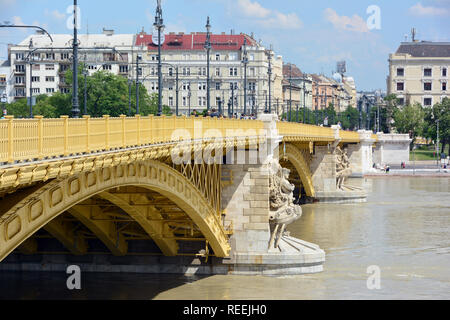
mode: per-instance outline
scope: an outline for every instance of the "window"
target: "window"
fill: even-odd
[[[252,66],[249,70],[249,75],[253,77],[256,75],[255,70],[254,66],[253,68]]]
[[[25,72],[25,65],[16,65],[16,72],[22,73]]]
[[[182,104],[183,106],[187,106],[187,97],[183,97],[182,100]]]
[[[18,88],[20,89],[15,89],[15,97],[25,97],[25,92],[23,88]]]
[[[424,84],[424,91],[431,91],[432,89],[432,84],[431,82],[427,82],[425,83]]]
[[[69,58],[69,53],[61,53],[61,60],[68,60]]]
[[[103,70],[112,70],[112,66],[108,64],[102,66]]]
[[[96,70],[97,68],[97,66],[92,65],[88,65],[88,70]]]
[[[431,106],[432,104],[432,98],[424,98],[424,106]]]
[[[168,74],[169,76],[173,76],[173,69],[171,66],[168,70]]]
[[[216,54],[215,59],[216,61],[220,61],[220,54]]]
[[[236,90],[238,89],[238,83],[236,82],[230,82],[230,89],[233,89],[233,87],[235,91]]]
[[[55,77],[51,76],[46,76],[46,82],[54,82],[55,81]]]
[[[403,98],[399,98],[398,101],[399,105],[404,105],[405,103],[405,99]]]
[[[256,91],[256,82],[249,82],[248,85],[249,91],[254,91],[252,92]]]
[[[255,59],[255,58],[254,54],[250,54],[249,57],[249,61],[254,61]]]
[[[70,89],[68,88],[60,88],[60,92],[65,94],[70,93]],[[54,89],[53,88],[49,88],[48,90],[47,88],[47,93],[53,93],[54,91]]]
[[[216,68],[215,70],[215,74],[216,76],[220,76],[220,68]]]
[[[15,77],[15,83],[18,84],[24,84],[25,82],[25,77]]]
[[[52,64],[46,64],[45,66],[45,70],[54,70],[54,65]]]
[[[151,90],[153,91],[157,91],[158,89],[158,83],[156,82],[152,82],[151,85]]]
[[[55,91],[55,89],[53,88],[46,88],[46,93],[54,93]],[[68,92],[64,92],[62,93],[66,93]],[[66,88],[64,88],[68,90],[67,91],[69,90]]]
[[[238,60],[238,56],[237,53],[229,53],[229,60],[234,61]]]
[[[122,73],[128,73],[128,65],[123,65],[119,66],[119,72]]]
[[[430,68],[425,68],[424,71],[424,76],[427,77],[431,77],[432,75],[432,69]]]
[[[173,99],[174,101],[173,97],[169,97],[168,102],[170,107],[174,106],[173,105]]]
[[[404,76],[404,68],[397,68],[397,76],[402,77]]]
[[[447,68],[443,68],[442,71],[442,77],[447,77]]]
[[[32,78],[32,82],[40,82],[40,77],[36,76],[38,77],[35,76],[33,77]]]
[[[183,68],[183,75],[186,76],[190,76],[190,68],[185,68],[187,67]]]
[[[206,86],[206,82],[199,82],[198,85],[198,90],[201,91],[205,91],[207,89]]]
[[[35,71],[40,71],[40,65],[38,64],[32,64],[32,70]]]
[[[49,60],[55,60],[55,54],[53,53],[46,53],[46,59]]]
[[[221,88],[221,83],[220,82],[216,82],[216,86],[215,84],[216,90],[220,90]]]
[[[67,71],[70,67],[70,65],[60,65],[60,71],[61,73]]]
[[[219,106],[221,103],[221,98],[220,97],[216,97],[216,106]]]
[[[402,82],[398,82],[397,85],[397,91],[403,91],[404,89],[404,83]]]
[[[447,84],[448,83],[444,82],[442,84],[442,91],[447,91]]]
[[[34,94],[40,94],[40,88],[34,88],[32,89],[33,93]]]
[[[16,55],[16,60],[24,60],[24,53],[16,53],[16,54],[15,57]]]
[[[229,71],[230,71],[229,75],[232,76],[236,76],[238,75],[238,71],[237,69],[239,68],[235,67],[234,68],[230,68]]]

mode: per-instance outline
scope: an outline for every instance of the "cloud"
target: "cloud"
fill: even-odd
[[[264,18],[271,14],[271,10],[265,8],[260,4],[257,1],[253,2],[249,0],[238,0],[238,6],[241,11],[245,16],[249,17],[260,18]]]
[[[285,14],[275,10],[268,9],[264,7],[257,1],[252,2],[251,0],[237,0],[237,5],[239,9],[239,14],[244,17],[249,19],[253,24],[256,24],[264,28],[279,29],[299,29],[304,25],[296,13],[289,13]]]
[[[284,14],[276,11],[267,19],[259,21],[261,25],[267,28],[282,29],[297,29],[302,28],[303,24],[299,17],[294,13]]]
[[[423,6],[420,2],[413,6],[409,9],[409,13],[416,16],[441,16],[450,15],[450,11],[449,9],[430,6]]]
[[[366,21],[362,18],[356,14],[352,17],[344,16],[339,16],[332,8],[327,8],[324,13],[325,19],[333,24],[334,28],[341,30],[351,31],[363,33],[369,32]]]
[[[25,25],[22,20],[23,19],[19,16],[13,16],[12,19],[12,23],[13,25],[17,25],[21,26]]]

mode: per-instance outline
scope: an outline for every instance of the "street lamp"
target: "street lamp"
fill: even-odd
[[[29,107],[30,113],[30,118],[33,118],[33,91],[32,84],[33,80],[32,71],[32,60],[33,52],[32,47],[33,49],[33,44],[32,39],[30,39],[29,48],[30,50],[29,55],[30,69],[30,103]]]
[[[244,66],[244,114],[248,113],[247,112],[247,66],[249,62],[248,58],[247,47],[247,41],[245,37],[244,39],[244,47],[243,58],[242,62]]]
[[[142,58],[143,57],[139,54],[137,54],[136,59],[136,114],[139,114],[140,110],[139,101],[139,91],[140,87],[139,82],[139,77],[140,71],[139,66],[139,62]],[[159,82],[159,88],[161,88],[161,84]],[[159,98],[161,98],[161,95],[159,95]],[[158,115],[161,115],[159,112]]]
[[[128,79],[129,99],[129,111],[128,115],[131,117],[132,112],[131,107],[131,97],[132,83],[132,79],[130,78]]]
[[[269,64],[268,68],[268,72],[269,90],[269,113],[271,113],[271,83],[272,69],[271,62],[272,50],[272,46],[271,46],[269,51],[268,52],[268,60]]]
[[[78,95],[78,45],[79,47],[78,40],[78,22],[77,15],[78,11],[77,0],[74,0],[73,10],[74,22],[74,26],[73,31],[74,35],[73,44],[73,76],[72,91],[73,99],[72,106],[72,110],[71,110],[73,118],[78,118],[80,113]]]
[[[86,69],[86,65],[85,68],[82,73],[84,77],[84,115],[86,115],[88,114],[87,109],[87,81],[88,71]]]
[[[207,18],[207,21],[206,28],[207,32],[206,39],[204,47],[206,49],[207,53],[207,111],[211,110],[210,109],[210,52],[211,48],[210,33],[211,28],[209,15]]]
[[[157,38],[158,44],[158,94],[159,92],[158,101],[158,116],[161,116],[163,111],[162,108],[162,76],[161,53],[161,46],[162,44],[161,33],[164,29],[162,14],[161,1],[159,0],[157,2],[157,7],[156,11],[154,27],[158,30],[158,40]]]

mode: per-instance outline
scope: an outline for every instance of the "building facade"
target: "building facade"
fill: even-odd
[[[397,51],[389,56],[389,75],[387,79],[387,93],[396,95],[399,100],[399,105],[404,105],[418,103],[426,107],[430,107],[437,103],[441,103],[442,99],[449,96],[448,86],[450,62],[450,43],[426,42],[405,42],[401,44]]]
[[[282,65],[282,57],[274,55],[273,51],[265,48],[251,37],[245,34],[222,34],[211,34],[210,69],[210,107],[216,109],[221,108],[226,116],[230,105],[231,112],[244,114],[244,85],[245,73],[243,61],[244,51],[247,51],[248,60],[246,77],[247,81],[247,104],[245,110],[247,114],[264,112],[271,95],[272,110],[275,110],[276,99],[281,97]],[[162,46],[163,104],[175,110],[178,101],[179,114],[188,114],[194,110],[201,111],[207,109],[207,54],[205,49],[206,33],[197,32],[188,34],[180,33],[170,33],[165,36],[165,41]],[[139,78],[150,93],[158,93],[158,48],[152,41],[152,35],[142,32],[136,36],[136,44],[137,51],[133,59],[135,65],[139,55]],[[269,96],[269,56],[272,70],[270,92]]]
[[[292,104],[292,110],[296,111],[297,105],[300,109],[305,107],[311,110],[313,109],[313,105],[312,90],[313,81],[311,77],[305,73],[304,73],[294,64],[289,63],[283,65],[283,109],[286,113],[290,109]]]
[[[42,94],[51,95],[56,92],[69,93],[71,89],[66,83],[65,73],[72,68],[72,51],[71,42],[74,36],[67,34],[58,34],[52,35],[53,43],[47,35],[39,34],[29,36],[17,45],[10,46],[9,53],[11,85],[7,92],[10,102],[22,98],[29,98],[31,94],[35,96]],[[128,77],[133,54],[134,35],[115,35],[113,30],[103,30],[103,34],[79,34],[79,63],[84,66],[84,71],[90,75],[99,70],[103,70]]]

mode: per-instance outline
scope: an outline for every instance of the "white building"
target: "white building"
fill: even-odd
[[[10,100],[22,98],[30,96],[30,80],[33,95],[46,94],[50,95],[56,92],[68,93],[70,89],[65,82],[65,72],[72,67],[72,42],[73,36],[68,34],[58,34],[52,35],[53,43],[47,35],[39,33],[30,36],[20,43],[9,48],[12,80],[12,85],[8,92]],[[133,46],[135,35],[115,35],[112,30],[104,30],[102,34],[79,34],[79,62],[87,66],[87,71],[91,74],[99,70],[106,70],[127,76],[132,58]]]
[[[11,99],[8,95],[8,92],[10,92],[11,78],[12,78],[10,70],[10,66],[8,61],[0,61],[0,103],[3,104],[11,101]]]

